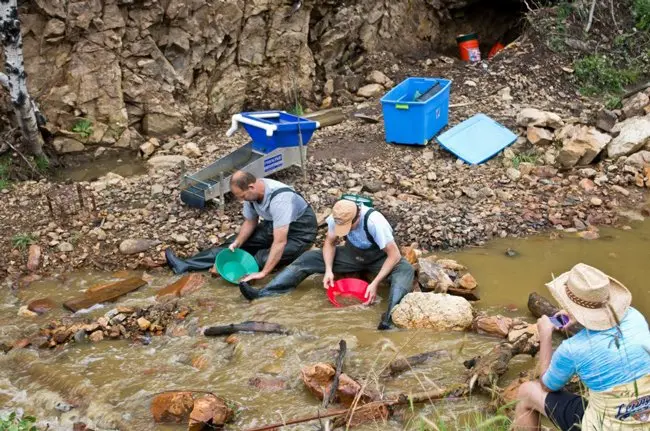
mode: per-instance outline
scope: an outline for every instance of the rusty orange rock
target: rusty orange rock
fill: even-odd
[[[168,296],[179,297],[187,295],[198,290],[204,283],[204,279],[202,275],[194,272],[193,274],[185,275],[175,282],[163,288],[157,292],[156,297],[158,299]]]
[[[325,393],[329,393],[333,380],[335,370],[332,365],[323,363],[316,364],[302,368],[301,372],[303,382],[313,394],[322,400]],[[351,405],[357,395],[362,388],[360,384],[343,372],[340,376],[335,401],[348,406]],[[360,397],[359,402],[363,404],[370,402],[376,399],[377,395],[367,389]]]
[[[28,258],[27,265],[27,269],[32,272],[38,270],[40,265],[41,253],[41,247],[35,244],[31,244],[29,248]]]
[[[194,356],[191,360],[191,365],[195,368],[199,370],[201,370],[205,368],[209,363],[209,357],[206,355],[202,354],[200,355]]]
[[[29,310],[39,314],[43,314],[52,309],[55,305],[53,301],[48,298],[41,298],[31,301],[27,306]]]
[[[470,273],[465,273],[459,280],[459,286],[464,289],[471,290],[475,289],[478,285],[475,279]]]
[[[474,320],[473,325],[476,330],[479,334],[486,334],[505,338],[513,327],[513,319],[499,315],[494,316],[479,316]]]
[[[194,405],[194,401],[190,392],[172,392],[157,395],[152,401],[150,410],[155,422],[161,423],[170,422],[180,423],[188,420],[192,411]]]
[[[224,400],[212,394],[198,398],[195,402],[189,418],[188,431],[200,431],[207,428],[220,428],[233,417],[233,411],[229,408]]]

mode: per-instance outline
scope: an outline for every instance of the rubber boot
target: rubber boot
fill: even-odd
[[[240,291],[244,297],[250,301],[252,301],[259,298],[259,291],[251,286],[248,282],[241,282],[240,281],[239,286]]]
[[[185,260],[178,258],[169,248],[164,251],[169,265],[176,274],[181,274],[188,271],[204,271],[209,269],[214,266],[216,256],[224,247],[213,247],[215,248],[208,249],[198,253]]]
[[[183,260],[177,257],[171,249],[170,247],[165,250],[165,255],[167,263],[175,274],[181,274],[187,271],[188,267]]]
[[[377,330],[385,330],[390,329],[394,327],[392,319],[392,311],[396,305],[400,304],[399,303],[406,294],[409,293],[409,290],[401,288],[391,288],[389,295],[389,300],[388,307],[386,312],[382,314],[382,319],[378,326]]]

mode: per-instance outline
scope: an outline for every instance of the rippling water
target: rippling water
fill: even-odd
[[[150,417],[149,406],[153,393],[172,389],[208,390],[239,404],[242,409],[231,429],[243,429],[316,413],[320,404],[304,387],[300,378],[300,367],[320,361],[334,361],[339,339],[345,339],[349,347],[344,371],[353,377],[369,379],[374,387],[388,393],[426,390],[463,380],[463,360],[489,350],[499,340],[468,333],[436,333],[429,331],[375,331],[386,302],[368,308],[359,306],[336,309],[326,300],[319,278],[309,279],[294,292],[280,297],[262,299],[251,303],[243,299],[236,287],[212,278],[201,290],[183,299],[194,310],[188,317],[188,327],[193,328],[251,320],[261,320],[279,323],[296,331],[293,335],[238,334],[239,344],[227,345],[224,337],[209,338],[193,333],[179,337],[154,337],[150,345],[120,341],[105,341],[50,350],[14,350],[0,357],[0,404],[5,409],[21,409],[35,416],[55,430],[70,430],[72,421],[81,420],[98,429],[159,430],[182,430],[184,426],[154,425]],[[650,285],[646,282],[650,223],[644,223],[630,231],[602,230],[600,240],[588,241],[577,238],[551,239],[546,236],[517,240],[499,240],[482,247],[450,255],[467,266],[479,282],[480,310],[512,316],[527,316],[526,303],[528,294],[534,290],[545,294],[543,283],[580,261],[597,266],[627,285],[634,294],[633,304],[647,316],[650,312]],[[33,332],[54,318],[69,314],[60,307],[36,319],[17,317],[17,308],[30,300],[47,296],[59,304],[93,285],[115,279],[115,274],[76,273],[35,283],[13,295],[4,287],[0,293],[0,340],[12,341]],[[439,349],[447,349],[451,358],[434,360],[394,379],[378,380],[376,376],[398,353],[408,355]],[[145,305],[151,303],[155,291],[178,278],[165,271],[154,273],[151,284],[119,300],[119,305]],[[423,407],[423,413],[450,417],[482,408],[487,400],[478,398],[467,401],[442,401]],[[277,392],[262,391],[249,385],[249,379],[256,376],[280,377],[287,381],[287,389]],[[506,378],[533,365],[531,358],[515,358]],[[404,423],[393,420],[386,424],[368,425],[360,429],[404,429]],[[110,304],[91,311],[91,315],[100,316],[111,308]],[[520,252],[515,259],[504,255],[508,247]],[[200,369],[193,366],[199,356],[204,356],[205,365]],[[79,406],[67,412],[58,411],[67,404]],[[315,429],[313,422],[293,429]],[[385,287],[378,295],[388,294]]]

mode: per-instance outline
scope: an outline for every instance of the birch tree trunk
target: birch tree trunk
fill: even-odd
[[[17,119],[23,135],[29,146],[31,153],[36,156],[44,157],[43,148],[43,138],[40,132],[37,120],[37,113],[41,119],[43,118],[38,111],[27,89],[23,53],[23,44],[18,15],[17,0],[0,0],[0,42],[3,48],[5,57],[5,68],[6,74],[0,73],[0,84],[8,89]]]

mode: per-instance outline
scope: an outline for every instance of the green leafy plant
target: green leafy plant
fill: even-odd
[[[529,163],[536,164],[539,157],[537,154],[527,153],[523,153],[521,154],[517,154],[512,160],[513,168],[518,169],[521,163]]]
[[[612,95],[608,95],[605,100],[605,107],[608,109],[612,110],[614,109],[618,109],[622,107],[622,102],[621,97]]]
[[[37,170],[41,173],[43,173],[47,172],[50,166],[48,158],[43,156],[37,156],[34,158],[34,162]]]
[[[37,427],[33,425],[36,421],[36,418],[29,416],[23,416],[22,418],[18,418],[15,412],[13,412],[5,419],[0,419],[0,431],[37,431]]]
[[[634,0],[632,6],[632,10],[634,17],[635,15],[637,29],[643,31],[650,30],[650,0]]]
[[[74,125],[71,131],[78,134],[84,139],[89,137],[93,133],[92,124],[91,120],[85,119],[79,119]]]
[[[0,158],[0,190],[10,187],[9,172],[10,174],[10,163],[11,165],[10,159],[2,160]]]
[[[288,110],[289,113],[295,115],[300,116],[304,114],[304,111],[302,106],[300,103],[296,103],[295,105]]]
[[[637,80],[639,73],[638,69],[630,68],[617,68],[611,58],[603,55],[591,55],[580,59],[575,62],[575,75],[581,85],[580,91],[585,95],[589,96],[593,96],[605,94],[618,94],[623,92],[624,86],[633,83]]]
[[[35,238],[30,234],[24,233],[23,233],[12,236],[12,243],[13,247],[23,250],[35,242]]]

